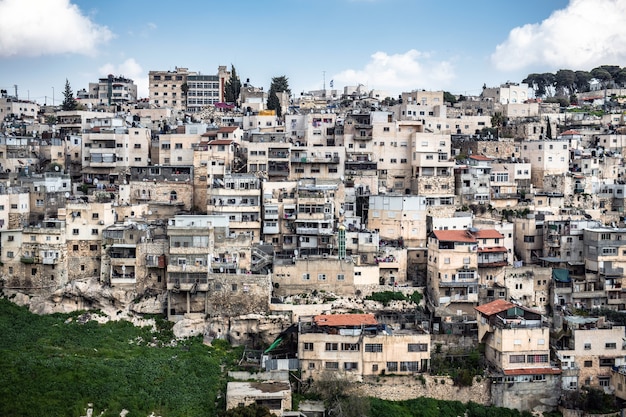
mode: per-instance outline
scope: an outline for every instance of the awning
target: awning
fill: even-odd
[[[552,276],[554,280],[558,282],[569,283],[571,282],[571,279],[569,275],[569,270],[565,269],[555,268],[553,268],[552,272]]]

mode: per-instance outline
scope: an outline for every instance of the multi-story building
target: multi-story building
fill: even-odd
[[[550,336],[548,324],[540,313],[505,300],[500,299],[476,307],[478,326],[478,341],[485,346],[485,357],[490,366],[490,372],[493,384],[491,390],[493,405],[525,410],[554,408],[557,404],[560,392],[559,387],[561,370],[550,363]]]
[[[468,159],[468,164],[455,167],[455,192],[459,197],[460,203],[464,205],[483,204],[487,205],[490,204],[490,186],[491,172],[492,168],[490,164],[493,159],[480,155],[471,155]]]
[[[556,357],[560,361],[562,372],[562,390],[574,390],[587,386],[609,390],[612,368],[626,365],[624,358],[624,338],[625,330],[624,326],[617,326],[601,317],[564,316],[556,315],[555,336]]]
[[[65,221],[65,239],[67,246],[67,272],[69,280],[96,278],[101,280],[102,232],[107,226],[114,223],[116,216],[111,203],[84,202],[76,200],[67,202],[65,208],[59,211],[59,217]]]
[[[193,72],[187,73],[186,110],[189,112],[198,112],[210,105],[214,105],[225,101],[224,94],[226,82],[230,79],[230,72],[226,70],[226,66],[219,66],[217,75],[207,75]]]
[[[188,86],[187,81],[189,73],[188,69],[176,67],[175,71],[149,71],[149,103],[151,107],[170,107],[175,110],[184,110],[186,106],[186,94]]]
[[[207,198],[207,213],[226,216],[229,220],[230,233],[250,235],[254,243],[259,242],[261,233],[261,207],[262,203],[261,186],[261,181],[255,174],[225,174],[222,180],[213,183],[213,185],[209,191],[210,195]]]
[[[528,98],[528,92],[529,86],[525,83],[504,83],[500,87],[490,88],[484,88],[481,94],[481,98],[484,100],[493,100],[493,101],[501,104],[518,103],[524,103]]]
[[[521,145],[520,156],[528,160],[531,166],[531,180],[533,185],[540,189],[544,187],[544,177],[551,175],[559,175],[566,174],[569,170],[569,146],[568,141],[562,140],[539,140],[535,141],[526,141]]]
[[[137,86],[132,79],[129,79],[122,76],[115,76],[110,74],[106,77],[100,78],[97,83],[89,83],[89,92],[80,96],[80,102],[85,104],[90,103],[93,105],[123,105],[137,102]]]
[[[388,374],[400,374],[407,375],[428,371],[430,362],[430,334],[420,328],[407,326],[402,330],[396,330],[387,324],[381,323],[371,314],[335,314],[314,316],[308,321],[301,320],[299,324],[298,347],[298,356],[302,373],[315,380],[328,371],[334,373],[340,378],[361,381],[364,377]]]
[[[622,289],[624,285],[624,271],[626,267],[626,258],[622,255],[626,249],[626,229],[620,228],[590,228],[584,230],[583,237],[585,268],[584,280],[578,280],[573,283],[572,303],[575,307],[589,309],[608,308],[621,310],[625,306],[626,300],[622,294]]]
[[[150,130],[146,128],[119,128],[106,130],[101,129],[99,133],[84,133],[82,139],[82,153],[83,161],[82,166],[83,180],[85,184],[98,190],[110,183],[118,186],[123,183],[127,176],[130,167],[143,167],[148,165],[151,136]]]

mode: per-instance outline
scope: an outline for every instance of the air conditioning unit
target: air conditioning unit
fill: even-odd
[[[104,225],[104,222],[105,221],[101,220],[97,223],[100,225]]]
[[[324,253],[323,256],[324,259],[327,259],[328,258],[328,254],[326,253]]]
[[[308,258],[308,256],[307,255],[303,255],[302,257],[301,255],[301,259],[307,260]]]
[[[470,268],[469,265],[463,265],[463,269],[466,270]]]

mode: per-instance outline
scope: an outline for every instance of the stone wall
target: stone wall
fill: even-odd
[[[406,400],[421,397],[427,397],[450,401],[454,400],[466,403],[470,401],[484,405],[491,405],[491,399],[490,390],[491,384],[488,379],[475,379],[473,385],[469,387],[462,387],[454,386],[451,378],[424,374],[412,376],[384,376],[372,378],[366,378],[363,383],[356,383],[352,385],[352,390],[356,395],[365,396],[370,396],[386,400],[397,401]]]

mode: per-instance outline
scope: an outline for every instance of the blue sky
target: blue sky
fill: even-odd
[[[532,72],[553,72],[561,68],[589,70],[600,64],[626,66],[626,0],[536,0],[514,1],[490,0],[427,1],[419,0],[245,0],[222,2],[191,0],[165,3],[145,0],[0,0],[0,87],[12,93],[16,84],[20,98],[51,102],[54,90],[55,102],[61,102],[66,77],[75,91],[110,73],[135,79],[141,97],[147,96],[147,75],[150,70],[174,70],[177,66],[207,74],[215,74],[219,65],[234,66],[242,81],[249,79],[254,86],[269,88],[273,76],[287,76],[293,94],[329,86],[331,79],[337,89],[362,84],[368,88],[386,90],[392,95],[417,89],[444,90],[459,94],[479,94],[483,84],[492,87],[508,81],[519,82]]]

